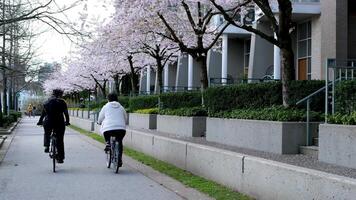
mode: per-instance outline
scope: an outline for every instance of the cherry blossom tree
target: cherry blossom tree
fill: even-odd
[[[285,107],[289,107],[289,85],[290,81],[295,79],[294,55],[292,45],[292,39],[290,33],[295,27],[295,26],[292,20],[292,2],[289,0],[248,0],[236,1],[234,5],[228,8],[216,0],[210,0],[221,13],[226,21],[235,26],[246,30],[260,36],[262,38],[277,46],[281,49],[282,86],[283,104]],[[275,35],[271,35],[256,28],[250,24],[246,24],[243,20],[237,22],[235,19],[237,15],[243,16],[250,8],[259,8],[270,24]],[[274,14],[273,10],[278,10],[278,14]],[[273,6],[279,7],[275,9]]]

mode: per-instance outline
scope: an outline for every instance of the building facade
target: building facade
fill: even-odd
[[[327,58],[335,58],[339,60],[356,59],[356,1],[352,0],[293,0],[293,13],[292,18],[295,23],[295,29],[291,31],[295,61],[295,68],[296,80],[310,80],[314,79],[321,80],[325,79],[325,66]],[[262,79],[281,79],[281,65],[280,52],[279,48],[258,36],[254,34],[233,26],[229,26],[224,32],[221,38],[221,50],[210,50],[208,57],[208,73],[210,85],[238,83],[245,79],[251,82]],[[173,65],[165,66],[163,79],[164,81],[164,86],[163,90],[186,90],[195,89],[200,87],[200,69],[191,57],[182,53],[179,57],[177,63]],[[141,92],[150,93],[154,90],[157,80],[154,69],[148,68],[142,70],[141,74],[140,89]],[[260,10],[255,9],[252,25],[256,28],[272,35],[274,34]],[[276,2],[272,7],[277,17],[278,11],[278,7]],[[216,17],[214,23],[222,23],[221,17]]]

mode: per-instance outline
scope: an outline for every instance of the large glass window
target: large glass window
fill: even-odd
[[[298,79],[306,79],[310,80],[311,78],[311,51],[312,47],[311,46],[312,42],[311,37],[311,23],[309,20],[308,22],[302,23],[298,25],[297,32],[298,47],[297,51],[298,55],[297,54],[298,60]]]

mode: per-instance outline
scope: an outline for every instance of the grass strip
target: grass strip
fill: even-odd
[[[195,189],[210,196],[218,200],[248,200],[252,198],[237,192],[220,184],[195,175],[189,172],[176,167],[172,165],[149,156],[142,153],[126,147],[125,148],[124,154],[164,174],[165,174],[187,186]],[[104,143],[104,138],[98,134],[79,128],[75,126],[71,125],[70,127],[75,130],[87,136],[100,142]]]

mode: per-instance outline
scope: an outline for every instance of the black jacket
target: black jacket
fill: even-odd
[[[51,97],[44,104],[44,108],[38,124],[43,124],[50,127],[61,127],[69,124],[69,116],[66,102],[62,99],[61,98]]]

